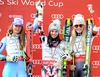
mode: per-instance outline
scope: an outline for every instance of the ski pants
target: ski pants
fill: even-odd
[[[47,66],[43,65],[42,68],[42,72],[41,70],[42,74],[42,77],[60,77],[60,70],[53,66]]]
[[[21,61],[17,62],[6,62],[4,66],[3,72],[2,73],[2,77],[29,77],[27,75],[27,71],[26,73],[25,68],[24,61]]]
[[[69,77],[84,77],[83,69],[84,65],[85,62],[76,62],[74,63],[76,67],[76,68],[74,72],[72,70],[71,72],[70,70]]]

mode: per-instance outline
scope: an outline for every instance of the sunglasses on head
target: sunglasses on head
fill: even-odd
[[[75,25],[74,24],[75,28],[81,27],[79,28],[83,27],[83,24],[78,24],[80,25]]]

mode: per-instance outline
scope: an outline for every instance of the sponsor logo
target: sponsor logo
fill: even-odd
[[[33,62],[32,60],[33,64],[42,64],[42,60],[33,60]]]
[[[97,68],[100,67],[100,61],[96,60],[98,61],[94,61],[92,62],[93,68]]]
[[[92,49],[95,50],[99,51],[100,49],[100,45],[94,45],[93,44]]]
[[[86,44],[89,45],[91,44],[91,39],[92,27],[91,25],[88,25],[87,38],[86,36],[87,39]]]
[[[74,20],[74,19],[76,15],[77,14],[74,14],[71,16],[73,20]],[[83,14],[82,17],[84,17]]]
[[[9,18],[13,18],[18,17],[23,18],[23,16],[21,15],[9,15]]]
[[[42,48],[41,44],[33,44],[33,48],[36,49],[42,49]]]
[[[64,17],[64,15],[62,14],[52,14],[51,17],[53,19],[63,19]]]

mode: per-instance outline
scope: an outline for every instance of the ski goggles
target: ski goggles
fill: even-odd
[[[81,28],[85,25],[82,24],[78,24],[80,25],[74,25],[75,29],[76,28],[80,27]]]

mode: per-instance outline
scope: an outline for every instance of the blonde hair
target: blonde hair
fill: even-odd
[[[85,51],[86,49],[86,30],[84,29],[82,33],[82,36],[80,41],[82,44],[82,51]],[[76,33],[74,28],[72,32],[72,37],[71,42],[72,48],[73,50],[74,46],[76,38]]]
[[[23,26],[20,27],[22,27],[21,30],[19,37],[20,49],[20,50],[24,50],[23,49],[25,46],[25,32]],[[11,31],[12,31],[12,35],[13,33],[13,26],[12,23],[8,29],[8,31]],[[6,35],[9,36],[11,34],[8,32],[7,33]]]

